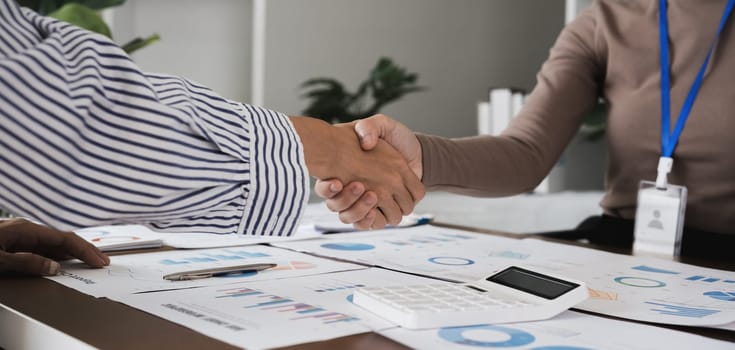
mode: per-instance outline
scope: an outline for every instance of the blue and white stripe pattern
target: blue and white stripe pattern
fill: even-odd
[[[288,235],[294,231],[308,196],[308,176],[300,140],[288,118],[276,112],[223,99],[207,88],[177,77],[143,73],[122,50],[107,38],[17,7],[15,0],[0,0],[0,206],[16,214],[33,218],[60,229],[119,223],[144,223],[161,230],[181,232],[235,233],[253,235]]]

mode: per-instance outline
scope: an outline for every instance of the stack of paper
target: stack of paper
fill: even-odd
[[[76,234],[95,245],[99,249],[104,252],[127,250],[162,247],[164,241],[150,230],[143,226],[135,225],[125,225],[123,226],[102,226],[82,229],[75,231]]]

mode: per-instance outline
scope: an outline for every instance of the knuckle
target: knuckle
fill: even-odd
[[[354,215],[350,212],[348,211],[344,211],[339,213],[339,217],[340,221],[346,224],[352,224],[356,222]]]
[[[339,211],[336,204],[334,200],[326,200],[325,202],[326,206],[329,210],[333,212],[337,212]]]

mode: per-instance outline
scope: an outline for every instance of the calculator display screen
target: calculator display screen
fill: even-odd
[[[510,267],[496,274],[487,278],[486,280],[516,289],[541,297],[548,299],[554,299],[579,286],[578,284],[562,280],[535,272],[516,267]]]

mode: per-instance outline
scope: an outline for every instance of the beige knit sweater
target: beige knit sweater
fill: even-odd
[[[577,131],[585,115],[602,95],[609,107],[607,127],[608,163],[606,174],[606,194],[600,205],[608,215],[626,218],[634,218],[638,183],[642,180],[655,180],[657,163],[661,153],[661,116],[658,11],[658,0],[603,0],[596,2],[563,30],[537,76],[537,84],[520,114],[500,137],[483,136],[455,139],[418,135],[423,148],[424,182],[430,189],[486,196],[502,196],[532,190],[550,170]],[[689,191],[685,225],[700,230],[735,234],[735,75],[735,18],[730,18],[717,44],[699,93],[673,156],[675,162],[669,183],[687,186]],[[673,127],[685,98],[713,40],[727,0],[670,0],[668,9],[671,73],[671,115]]]

